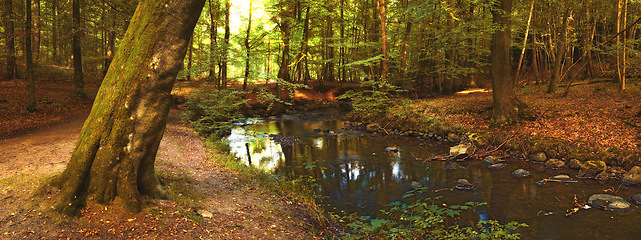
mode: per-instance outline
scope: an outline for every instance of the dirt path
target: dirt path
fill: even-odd
[[[172,110],[169,122],[157,156],[156,167],[161,173],[161,180],[170,193],[173,201],[161,200],[151,200],[147,209],[137,214],[123,212],[115,203],[109,206],[90,205],[80,218],[71,218],[47,212],[56,192],[52,190],[44,196],[48,199],[34,199],[33,193],[41,184],[41,179],[61,172],[69,159],[84,120],[74,121],[9,139],[0,141],[0,200],[4,205],[0,212],[0,239],[42,238],[47,239],[90,237],[104,239],[134,238],[147,239],[198,239],[312,239],[316,237],[306,231],[310,217],[306,214],[305,206],[297,204],[286,198],[268,194],[258,188],[239,183],[237,174],[221,167],[213,158],[208,157],[203,146],[204,141],[178,120],[176,111]]]

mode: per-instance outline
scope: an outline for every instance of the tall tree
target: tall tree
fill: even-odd
[[[224,42],[222,54],[222,58],[220,70],[221,72],[221,88],[225,90],[227,83],[227,73],[228,69],[227,65],[228,57],[228,51],[230,36],[230,9],[231,5],[229,0],[226,1],[225,18],[225,25]]]
[[[219,9],[218,1],[216,1],[216,4],[212,4],[212,0],[209,0],[208,3],[209,3],[210,25],[210,45],[209,62],[210,60],[209,67],[209,80],[218,83],[216,76],[215,65],[216,67],[216,56],[215,52],[218,36],[217,38],[218,18],[218,7]]]
[[[52,52],[52,57],[55,64],[59,64],[60,63],[59,50],[58,28],[59,24],[58,15],[58,0],[52,0],[53,13],[52,16],[52,26],[51,37],[52,41],[51,44],[53,49]]]
[[[569,5],[565,11],[563,16],[562,27],[559,39],[557,42],[556,51],[553,66],[553,74],[549,82],[547,93],[553,93],[557,90],[559,82],[561,81],[562,75],[561,71],[562,65],[563,60],[566,53],[567,45],[566,47],[568,33],[570,12],[571,10]]]
[[[252,8],[253,2],[254,1],[250,0],[249,9],[248,19],[248,23],[246,32],[245,43],[244,41],[246,51],[245,72],[243,84],[243,90],[247,90],[247,83],[250,76],[250,49],[251,51],[250,44],[250,38],[252,19]]]
[[[26,70],[27,83],[28,97],[28,102],[27,109],[30,113],[36,111],[35,86],[33,77],[32,46],[31,38],[32,36],[31,30],[32,18],[31,0],[26,0],[25,9],[26,7],[26,14],[25,33],[24,40],[25,44]]]
[[[64,172],[53,181],[54,185],[62,186],[55,209],[67,214],[76,214],[84,205],[89,194],[97,202],[108,203],[118,197],[123,201],[123,206],[131,211],[140,211],[141,195],[159,198],[167,197],[155,174],[154,163],[158,147],[163,134],[171,102],[171,90],[183,62],[192,33],[206,0],[142,0],[134,15],[95,100],[92,110],[82,129],[74,151]]]
[[[382,83],[387,81],[388,67],[388,56],[387,35],[386,30],[387,32],[386,17],[386,7],[385,0],[379,0],[379,4],[381,25],[381,33],[382,45],[383,57],[381,65],[382,65],[381,79]]]
[[[15,52],[15,42],[14,21],[15,19],[13,15],[13,0],[5,0],[4,4],[5,8],[3,12],[3,16],[5,25],[4,33],[6,41],[7,55],[7,72],[5,78],[8,79],[13,79],[17,77],[16,53]]]
[[[282,54],[278,72],[277,77],[287,82],[291,81],[288,68],[290,60],[289,54],[290,44],[289,44],[291,29],[290,18],[292,9],[288,5],[281,2],[281,10],[279,13],[279,18],[277,23],[282,35]]]
[[[331,82],[335,81],[334,70],[334,58],[333,33],[334,35],[333,26],[333,18],[334,0],[328,0],[327,5],[327,9],[328,13],[326,16],[326,26],[324,38],[325,49],[324,58],[325,63],[323,68],[322,77],[323,82],[327,81]]]
[[[34,0],[32,12],[33,12],[33,46],[32,46],[35,62],[39,61],[40,56],[40,52],[41,26],[41,19],[40,0]]]
[[[493,95],[493,111],[492,113],[493,123],[497,125],[509,124],[517,121],[519,112],[525,108],[524,104],[518,100],[514,92],[512,82],[510,78],[511,67],[510,62],[510,16],[512,4],[512,0],[501,0],[495,2],[491,11],[493,21],[499,28],[492,34],[491,55],[491,71]]]
[[[85,96],[84,89],[84,85],[82,63],[82,50],[81,46],[80,39],[84,33],[82,29],[81,23],[80,8],[80,0],[73,0],[72,19],[73,29],[73,36],[72,40],[73,50],[73,57],[74,75],[73,79],[74,85],[74,94],[77,96]]]

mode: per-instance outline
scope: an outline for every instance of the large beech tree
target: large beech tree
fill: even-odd
[[[206,0],[143,0],[139,4],[126,33],[100,88],[90,115],[85,123],[67,168],[53,183],[61,187],[56,209],[67,214],[75,214],[85,203],[86,199],[92,199],[100,203],[108,203],[118,197],[130,211],[139,211],[141,204],[140,195],[163,199],[166,195],[154,172],[154,164],[157,150],[164,131],[167,117],[172,100],[170,93],[177,74],[181,69],[190,38]]]
[[[494,124],[500,125],[512,123],[518,120],[519,112],[525,109],[526,105],[517,98],[514,91],[512,81],[510,77],[511,68],[510,61],[510,21],[509,17],[511,12],[512,0],[501,0],[496,2],[492,10],[493,22],[498,25],[498,29],[492,34],[491,55],[491,70],[493,94],[493,120]]]

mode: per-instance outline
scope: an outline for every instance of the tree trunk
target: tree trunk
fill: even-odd
[[[15,50],[15,41],[14,22],[15,18],[13,15],[13,7],[12,0],[5,0],[5,8],[3,12],[5,25],[4,33],[6,41],[7,55],[7,72],[5,78],[8,79],[13,79],[17,77],[16,53]]]
[[[520,108],[521,103],[516,97],[510,76],[510,22],[509,18],[511,11],[512,0],[502,0],[496,2],[495,8],[492,8],[492,18],[494,23],[500,28],[494,32],[492,36],[491,53],[491,70],[493,94],[493,110],[492,117],[494,125],[501,125],[508,124],[518,121],[518,115],[517,108]]]
[[[26,0],[25,9],[26,7],[26,13],[25,34],[24,39],[25,43],[26,71],[27,84],[28,96],[28,101],[27,110],[30,112],[36,112],[35,86],[33,77],[32,44],[31,39],[32,17],[31,0]]]
[[[290,82],[291,80],[288,67],[289,65],[289,53],[290,45],[289,47],[290,33],[291,28],[290,23],[290,9],[282,9],[280,14],[280,21],[278,25],[281,31],[282,35],[282,42],[283,40],[282,46],[283,48],[282,53],[281,60],[277,77],[285,81]],[[280,95],[280,91],[277,83],[277,87],[276,93],[278,98]]]
[[[547,93],[553,93],[558,89],[558,84],[561,80],[561,67],[563,59],[565,55],[566,49],[566,42],[569,22],[568,19],[570,10],[568,6],[563,16],[562,30],[561,31],[560,37],[557,43],[557,49],[555,55],[555,61],[553,67],[553,75],[550,81],[548,86]]]
[[[225,23],[224,44],[223,48],[221,68],[220,70],[221,72],[221,88],[225,90],[227,83],[227,73],[228,49],[230,37],[230,9],[231,5],[229,0],[226,1]]]
[[[113,59],[115,51],[115,46],[116,34],[115,30],[116,24],[116,14],[115,11],[112,15],[111,27],[108,31],[107,48],[104,64],[103,75],[103,80],[105,76]]]
[[[123,201],[123,206],[131,211],[140,211],[142,194],[157,198],[167,197],[154,172],[154,164],[157,150],[163,134],[168,113],[172,100],[170,93],[177,74],[182,66],[191,35],[206,0],[185,0],[181,1],[161,0],[143,0],[139,4],[112,64],[94,102],[92,110],[81,131],[76,147],[64,172],[52,182],[62,187],[55,209],[66,214],[75,214],[83,207],[88,196],[100,203],[108,203],[118,197]]]
[[[310,8],[309,5],[306,9],[305,17],[303,27],[303,38],[301,42],[301,48],[298,60],[297,67],[297,71],[298,75],[297,78],[300,82],[301,78],[306,86],[308,84],[309,76],[306,66],[308,56],[307,49],[309,38],[309,12]]]
[[[530,7],[529,17],[528,18],[526,30],[524,38],[522,50],[520,56],[518,63],[514,81],[516,83],[518,83],[522,62],[524,57],[527,44],[527,41],[530,28],[531,24],[531,21],[533,13],[535,0],[531,0]]]
[[[209,9],[211,25],[210,28],[210,49],[209,58],[210,64],[209,62],[210,67],[209,72],[209,80],[218,83],[218,81],[216,78],[215,66],[216,66],[216,56],[215,52],[217,41],[217,30],[218,24],[217,20],[218,16],[217,17],[218,11],[218,2],[214,5],[212,4],[212,0],[209,0]],[[216,10],[212,9],[216,6]]]
[[[39,61],[40,51],[40,34],[41,36],[40,29],[41,22],[40,20],[41,16],[40,15],[41,11],[40,10],[40,0],[34,0],[32,12],[33,12],[33,44],[32,49],[34,56],[33,56],[35,61],[37,62]]]
[[[51,44],[53,49],[52,54],[53,62],[56,64],[60,64],[59,49],[58,28],[59,23],[58,22],[58,0],[53,0],[52,3],[53,11],[52,18],[53,16],[52,25],[52,42]]]
[[[386,22],[386,5],[385,0],[379,0],[380,8],[381,29],[382,49],[383,53],[382,66],[381,79],[382,83],[387,81],[388,67],[388,53],[387,38],[386,27],[387,29]]]
[[[623,41],[623,45],[621,51],[620,81],[619,86],[619,90],[623,92],[626,88],[626,60],[627,30],[625,30],[622,34]],[[621,18],[622,26],[622,27],[626,27],[627,25],[627,10],[628,0],[623,0],[623,4],[622,8],[623,10]]]
[[[73,37],[72,41],[73,49],[73,59],[74,75],[73,79],[74,83],[74,95],[79,97],[85,96],[84,90],[84,86],[82,64],[82,52],[80,40],[83,34],[83,31],[81,26],[80,5],[80,0],[73,0],[72,20],[73,30]]]
[[[333,0],[329,0],[327,4],[327,8],[328,12],[326,20],[327,27],[325,37],[325,53],[324,55],[326,63],[325,63],[322,76],[323,82],[331,82],[335,81],[334,70],[334,60],[333,35],[333,10],[334,4]]]
[[[442,85],[442,94],[453,94],[455,91],[455,82],[454,77],[453,70],[455,66],[456,58],[455,47],[456,43],[455,43],[453,30],[455,26],[454,12],[448,12],[448,20],[447,24],[450,31],[450,39],[448,48],[446,51],[446,57],[449,70],[446,73],[444,77],[444,81]],[[454,11],[456,6],[454,0],[449,0],[448,4],[450,11]]]
[[[192,64],[193,58],[193,35],[192,33],[188,47],[187,62],[186,77],[186,81],[191,81]]]
[[[537,39],[536,34],[532,34],[532,39],[533,53],[531,57],[532,59],[532,67],[534,72],[535,80],[535,84],[539,84],[542,78],[539,65],[539,48],[537,44]]]
[[[250,76],[250,35],[251,31],[252,15],[252,8],[253,2],[254,1],[250,0],[249,9],[248,24],[246,32],[245,44],[246,54],[246,58],[245,73],[243,85],[243,90],[247,90],[247,83]]]

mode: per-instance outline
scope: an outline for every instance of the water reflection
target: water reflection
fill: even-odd
[[[235,128],[229,138],[231,148],[244,163],[290,176],[310,176],[317,179],[319,195],[326,196],[319,201],[327,210],[374,215],[388,203],[400,200],[413,180],[431,190],[427,197],[441,196],[440,200],[449,204],[463,204],[468,201],[487,202],[487,204],[468,216],[461,219],[462,224],[472,225],[479,219],[497,219],[504,223],[513,220],[526,223],[531,226],[524,230],[525,239],[562,239],[572,237],[583,237],[587,239],[634,239],[641,234],[641,229],[636,225],[641,219],[639,212],[608,212],[594,209],[581,211],[570,217],[564,217],[565,210],[571,208],[575,197],[584,202],[589,196],[611,187],[618,188],[620,182],[601,183],[591,180],[583,180],[578,183],[550,183],[540,186],[536,184],[538,180],[558,174],[576,175],[572,170],[561,170],[537,172],[532,164],[516,160],[508,160],[506,169],[488,170],[486,165],[478,162],[462,162],[453,170],[444,170],[449,162],[423,162],[433,156],[446,153],[448,146],[437,142],[418,140],[414,138],[372,137],[364,133],[345,130],[345,124],[326,115],[295,115],[285,117],[278,121],[257,123]],[[472,191],[449,191],[459,178],[464,178],[478,187]],[[532,178],[516,179],[510,175],[515,168],[526,168],[533,173]],[[638,188],[623,188],[615,194],[626,198],[640,191]],[[553,212],[557,214],[542,216],[544,212]],[[385,151],[387,147],[399,151]]]

